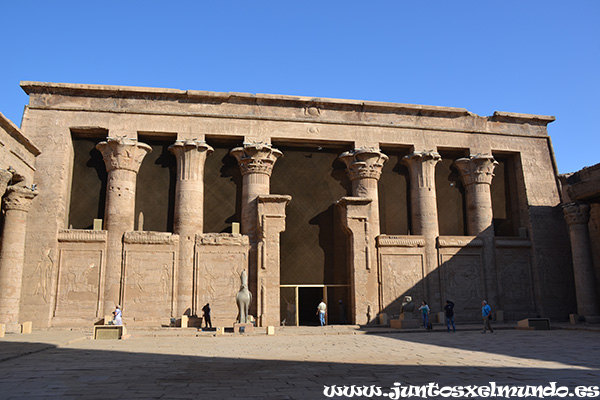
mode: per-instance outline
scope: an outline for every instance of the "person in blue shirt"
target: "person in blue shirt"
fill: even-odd
[[[423,300],[419,309],[422,313],[423,323],[425,329],[429,328],[428,327],[429,321],[429,317],[430,309],[426,302]]]
[[[491,308],[487,303],[484,299],[482,302],[482,309],[483,325],[483,329],[482,333],[486,333],[486,329],[490,329],[490,333],[494,333],[490,323],[491,309]]]

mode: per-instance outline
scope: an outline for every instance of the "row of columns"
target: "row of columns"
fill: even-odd
[[[265,240],[265,232],[269,231],[274,239],[285,228],[281,218],[290,196],[270,196],[270,178],[274,164],[282,153],[268,144],[260,143],[249,143],[230,151],[238,162],[243,179],[241,232],[249,236],[251,245],[249,264],[250,272],[257,275],[250,279],[250,290],[258,294],[253,311],[278,321],[279,315],[271,316],[279,307],[279,291],[273,286],[266,295],[265,281],[279,283],[279,267],[272,264],[274,249],[270,249],[271,259],[264,258],[269,243]],[[108,240],[103,304],[104,314],[108,315],[121,296],[122,256],[122,238],[124,233],[134,229],[135,197],[137,173],[145,156],[151,151],[151,147],[134,139],[125,137],[110,137],[96,146],[102,154],[108,172],[104,228],[108,231]],[[193,245],[194,235],[203,231],[204,164],[207,156],[214,150],[204,142],[197,140],[177,141],[168,149],[175,155],[177,162],[174,233],[180,235],[180,268],[178,272],[177,311],[180,315],[189,311],[192,304],[193,261]],[[27,210],[38,192],[22,187],[9,187],[4,198],[5,217],[0,258],[0,313],[6,321],[17,320],[20,295]],[[438,236],[434,170],[441,158],[437,152],[414,152],[404,158],[411,175],[411,201],[413,209],[413,233],[430,237]],[[383,165],[388,157],[378,149],[361,148],[344,153],[339,157],[346,163],[354,197],[371,200],[372,205],[368,222],[364,225],[366,241],[374,245],[375,237],[379,235],[378,196],[377,185]],[[469,234],[478,235],[491,225],[491,201],[489,190],[495,162],[491,156],[474,156],[455,161],[467,190]],[[368,269],[376,263],[374,248],[364,259]],[[376,276],[374,271],[365,281],[368,286],[377,285]],[[0,183],[10,181],[10,173],[0,171]],[[262,221],[275,221],[270,229]],[[358,293],[362,290],[359,286],[355,286]],[[429,271],[435,268],[432,261]]]
[[[34,186],[28,187],[22,186],[21,182],[15,183],[17,175],[13,170],[0,169],[0,194],[3,198],[2,207],[4,214],[4,220],[0,252],[0,323],[5,324],[8,331],[13,331],[18,327],[25,249],[25,242],[27,223],[27,216],[33,200],[38,193]],[[15,184],[10,185],[11,181]]]

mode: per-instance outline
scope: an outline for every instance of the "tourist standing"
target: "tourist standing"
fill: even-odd
[[[447,332],[449,333],[450,331],[450,325],[452,325],[453,332],[455,332],[454,313],[453,308],[454,310],[454,304],[451,300],[446,300],[446,304],[444,308],[446,317]]]
[[[203,318],[205,322],[205,328],[209,328],[208,327],[212,328],[211,315],[211,310],[208,302],[202,309],[203,313]]]
[[[426,302],[426,301],[423,300],[419,309],[422,313],[423,325],[425,329],[427,329],[429,324],[429,317],[430,309]]]
[[[492,334],[493,330],[490,323],[491,312],[491,308],[485,300],[483,300],[482,303],[482,309],[483,325],[483,329],[482,333],[486,333],[486,329],[489,329]]]
[[[319,317],[319,321],[321,326],[324,326],[325,324],[325,317],[327,308],[325,303],[323,298],[317,307],[317,314]]]

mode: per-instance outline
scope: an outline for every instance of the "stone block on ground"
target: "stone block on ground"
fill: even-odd
[[[577,324],[579,321],[579,315],[575,314],[569,314],[569,320],[570,324]]]
[[[547,318],[528,318],[518,321],[518,328],[521,329],[548,330],[550,330],[550,320]]]
[[[32,321],[28,321],[21,324],[21,333],[24,334],[28,334],[32,333]]]
[[[437,322],[443,324],[445,324],[445,312],[443,311],[441,311],[437,313]]]
[[[180,324],[181,328],[187,328],[188,326],[189,321],[189,317],[186,315],[182,315],[181,319],[181,323]]]
[[[215,329],[216,335],[224,335],[225,331],[225,327],[216,327],[216,331]]]
[[[95,325],[94,328],[93,340],[102,339],[119,339],[123,338],[126,334],[126,328],[122,325]]]
[[[275,333],[275,327],[273,326],[267,326],[266,330],[266,334],[269,335],[274,335]]]
[[[421,323],[419,320],[413,319],[415,320],[410,319],[406,320],[398,319],[394,319],[390,321],[390,324],[391,328],[400,329],[415,329],[421,327]]]
[[[387,313],[383,313],[379,314],[379,324],[382,325],[388,325],[389,322],[388,315]]]
[[[495,314],[495,321],[500,322],[504,322],[504,314],[503,310],[497,310]]]

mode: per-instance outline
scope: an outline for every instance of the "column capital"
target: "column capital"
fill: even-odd
[[[138,172],[142,161],[145,156],[152,151],[150,146],[140,142],[136,139],[125,137],[107,137],[107,140],[97,144],[96,147],[102,154],[106,166],[107,172],[120,169],[127,170],[137,173]]]
[[[380,178],[383,165],[388,159],[388,156],[383,153],[380,149],[373,148],[361,147],[343,153],[338,157],[346,164],[349,178],[351,180],[366,178],[370,178],[378,180]]]
[[[565,219],[567,224],[571,225],[582,224],[586,224],[589,222],[590,214],[590,206],[585,203],[569,203],[562,206]]]
[[[20,210],[25,212],[29,211],[32,201],[39,193],[36,189],[32,188],[25,187],[19,186],[9,186],[6,191],[3,201],[4,209],[7,210]]]
[[[281,157],[284,153],[274,148],[269,144],[258,142],[252,143],[244,143],[243,146],[235,148],[230,151],[230,154],[236,158],[238,162],[242,176],[249,174],[263,174],[271,176],[272,170],[277,158]]]
[[[486,184],[491,185],[492,179],[494,176],[494,170],[498,163],[492,155],[477,154],[455,160],[454,164],[460,174],[464,187],[468,186],[472,184]]]
[[[196,180],[200,178],[200,174],[203,170],[206,155],[213,153],[214,149],[203,141],[194,139],[192,140],[178,140],[167,149],[176,156],[178,167],[178,178],[180,181],[191,180]]]
[[[9,183],[13,176],[13,172],[9,169],[0,169],[0,196],[1,198],[4,194]]]
[[[434,164],[436,164],[441,160],[441,156],[438,152],[430,150],[432,151],[416,151],[410,154],[403,157],[402,160],[406,165],[411,166],[417,163],[423,163],[428,161]]]

